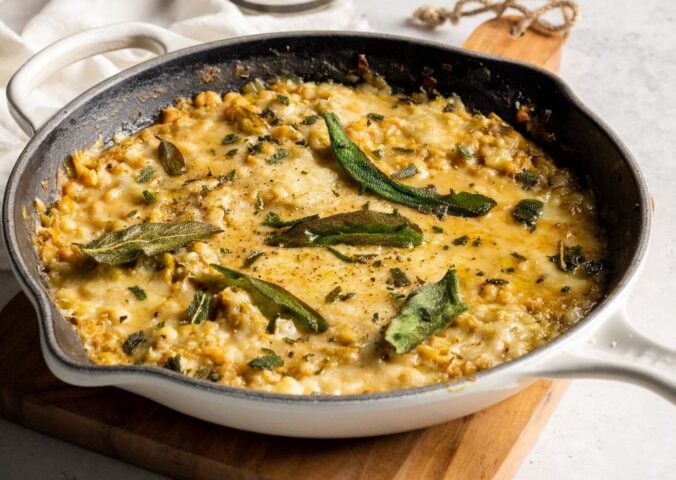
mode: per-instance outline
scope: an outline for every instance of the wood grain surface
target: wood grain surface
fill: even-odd
[[[40,352],[37,321],[31,303],[20,293],[0,313],[0,415],[19,424],[174,478],[209,479],[268,479],[272,480],[303,479],[369,479],[443,479],[474,480],[511,478],[528,452],[566,388],[567,383],[540,381],[500,404],[467,417],[429,428],[400,434],[362,439],[324,440],[294,439],[250,433],[213,425],[175,412],[142,397],[114,388],[79,388],[62,383],[48,371]],[[471,49],[536,63],[554,70],[558,67],[562,39],[529,32],[517,40],[508,36],[512,20],[506,18],[487,22],[478,28],[464,46]]]

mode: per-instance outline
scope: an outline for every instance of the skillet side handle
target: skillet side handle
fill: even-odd
[[[596,334],[586,343],[565,353],[551,357],[525,373],[525,376],[556,379],[563,378],[592,378],[624,381],[638,385],[650,390],[676,405],[676,350],[657,343],[641,334],[632,326],[624,312],[607,321]]]
[[[94,55],[127,48],[138,48],[150,51],[158,55],[194,45],[198,42],[173,33],[163,28],[145,23],[122,23],[86,30],[64,38],[48,46],[29,59],[12,77],[7,87],[7,95],[9,110],[13,118],[27,135],[31,136],[54,114],[56,109],[35,105],[31,97],[32,90],[54,73],[71,64]]]

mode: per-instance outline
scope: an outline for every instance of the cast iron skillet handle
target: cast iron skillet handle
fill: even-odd
[[[64,38],[48,46],[29,59],[12,77],[7,88],[7,96],[10,113],[17,123],[27,135],[31,136],[54,114],[56,109],[35,105],[30,95],[32,90],[52,74],[73,63],[97,54],[128,48],[141,48],[160,55],[194,45],[198,42],[173,33],[163,28],[149,24],[139,23],[124,23],[86,30]]]
[[[550,357],[524,374],[527,376],[553,378],[593,378],[619,380],[639,385],[651,390],[676,405],[676,350],[660,344],[642,335],[631,324],[623,310],[610,319],[584,344],[573,348],[568,352]]]

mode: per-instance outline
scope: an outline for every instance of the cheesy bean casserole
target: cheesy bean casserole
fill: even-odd
[[[249,82],[240,92],[203,92],[163,110],[159,122],[132,135],[74,153],[59,176],[60,197],[49,206],[36,199],[39,222],[35,241],[53,300],[78,333],[91,360],[98,365],[147,364],[228,386],[295,394],[356,394],[414,387],[466,377],[518,357],[545,344],[580,320],[603,294],[603,260],[606,244],[592,195],[576,178],[495,114],[484,115],[467,110],[460,99],[421,92],[409,96],[395,93],[381,80],[353,86],[282,79]],[[522,106],[516,118],[529,122],[529,109]]]

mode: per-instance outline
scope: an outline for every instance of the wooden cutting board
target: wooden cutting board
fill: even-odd
[[[213,425],[175,412],[146,399],[115,388],[79,388],[62,383],[49,372],[41,356],[37,321],[31,303],[20,293],[0,313],[0,415],[21,425],[175,478],[262,479],[278,480],[317,479],[325,480],[342,479],[452,479],[456,480],[507,479],[512,477],[539,434],[566,388],[567,383],[540,381],[502,403],[467,417],[429,428],[400,434],[362,439],[332,440],[291,439],[250,433]],[[514,19],[504,18],[489,21],[478,28],[465,44],[466,48],[531,62],[553,70],[557,70],[563,39],[530,32],[515,40],[508,33]]]

